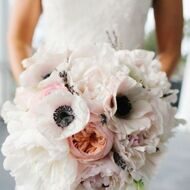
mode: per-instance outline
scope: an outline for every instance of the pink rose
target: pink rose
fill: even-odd
[[[109,130],[107,126],[101,123],[101,119],[98,121],[97,117],[92,117],[92,115],[90,121],[87,125],[84,130],[83,130],[76,134],[71,137],[68,138],[68,140],[71,152],[78,160],[85,161],[95,161],[104,158],[110,151],[113,145],[113,135],[111,131]]]

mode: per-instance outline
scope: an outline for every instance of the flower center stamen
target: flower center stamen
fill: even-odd
[[[127,96],[118,96],[116,97],[117,107],[116,116],[120,118],[125,118],[130,112],[132,108],[132,106],[130,102],[130,101]]]
[[[72,123],[75,118],[73,111],[73,110],[70,106],[64,105],[65,106],[61,106],[56,109],[53,115],[54,120],[58,127],[64,128],[68,126]]]

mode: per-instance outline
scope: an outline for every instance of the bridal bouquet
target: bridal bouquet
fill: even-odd
[[[176,101],[176,92],[170,89],[170,84],[167,79],[166,74],[161,71],[159,62],[153,59],[155,54],[142,50],[129,51],[125,50],[116,51],[107,44],[99,44],[60,53],[54,53],[41,49],[32,57],[22,62],[26,69],[21,75],[20,80],[21,86],[17,89],[14,103],[6,102],[2,111],[2,115],[7,125],[9,134],[1,150],[5,156],[4,166],[16,180],[16,190],[137,190],[147,190],[147,185],[164,150],[166,141],[172,136],[172,130],[176,124],[174,117],[176,109],[170,105]]]

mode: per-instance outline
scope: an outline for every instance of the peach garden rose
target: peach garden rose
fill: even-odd
[[[89,122],[83,130],[78,133],[73,135],[68,139],[71,152],[78,160],[83,161],[95,161],[100,159],[106,156],[110,151],[113,145],[113,133],[105,126],[106,125],[101,123],[101,115],[99,118],[99,122],[97,117],[97,115],[95,118],[91,118]],[[90,116],[93,117],[95,116]]]

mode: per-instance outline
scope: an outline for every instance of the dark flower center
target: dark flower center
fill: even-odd
[[[102,184],[103,189],[104,188],[108,188],[109,187],[109,183],[108,185]]]
[[[65,106],[61,106],[56,109],[53,115],[54,120],[58,127],[64,128],[70,125],[70,123],[72,123],[75,118],[73,111],[73,110],[70,106],[64,105]]]
[[[130,112],[132,108],[132,106],[130,102],[130,101],[127,96],[118,96],[116,97],[117,107],[116,116],[120,118],[125,118]]]
[[[172,93],[167,93],[165,94],[164,94],[162,98],[164,98],[168,97],[172,95]]]
[[[48,79],[46,78],[50,77],[51,73],[46,74],[44,77],[43,75],[43,80]]]
[[[125,170],[125,169],[127,165],[123,158],[118,154],[120,153],[114,152],[113,155],[114,162],[122,169]]]

